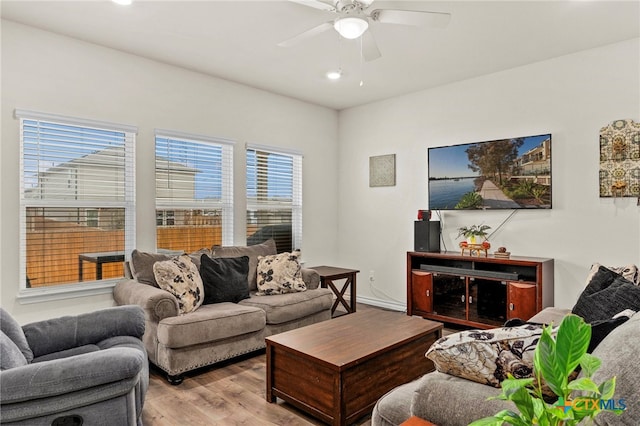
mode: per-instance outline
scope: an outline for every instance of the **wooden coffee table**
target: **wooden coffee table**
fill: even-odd
[[[384,310],[373,310],[344,316],[272,336],[266,338],[267,385],[266,400],[274,403],[278,397],[319,419],[333,425],[346,425],[371,411],[377,400],[387,392],[397,386],[415,379],[434,369],[433,363],[423,355],[434,341],[441,337],[443,324]]]

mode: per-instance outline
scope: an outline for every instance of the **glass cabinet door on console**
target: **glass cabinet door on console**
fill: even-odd
[[[437,315],[466,320],[466,304],[467,300],[466,283],[465,277],[438,273],[433,273],[433,313]]]
[[[502,326],[507,318],[507,283],[503,281],[492,280],[470,277],[469,280],[469,301],[468,320],[497,326]]]

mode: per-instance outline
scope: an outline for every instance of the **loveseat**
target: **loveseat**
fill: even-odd
[[[183,373],[265,348],[265,337],[325,320],[330,319],[333,294],[330,290],[319,286],[321,280],[315,270],[301,268],[301,275],[307,290],[282,294],[258,295],[257,279],[258,257],[277,255],[274,240],[251,246],[217,247],[201,250],[190,255],[202,273],[204,266],[199,264],[204,254],[206,261],[226,259],[233,262],[248,257],[248,271],[243,283],[247,298],[225,302],[207,303],[209,292],[205,287],[205,302],[192,312],[180,314],[182,306],[174,295],[154,284],[153,265],[170,257],[165,255],[133,253],[131,261],[126,267],[128,278],[117,283],[114,289],[114,298],[117,304],[135,304],[141,306],[145,311],[146,330],[143,339],[150,361],[166,373],[170,384],[182,383]]]
[[[500,388],[436,370],[412,382],[399,386],[382,397],[373,409],[372,426],[398,425],[414,416],[441,426],[462,426],[480,418],[491,416],[505,409],[517,411],[514,404],[509,401],[487,399],[500,394]],[[602,367],[591,377],[598,384],[612,377],[617,377],[614,401],[623,401],[627,409],[619,416],[605,411],[594,419],[596,425],[621,425],[636,426],[640,424],[640,371],[637,360],[640,349],[640,313],[631,311],[629,319],[612,329],[607,329],[608,334],[598,343],[592,353],[602,361]],[[588,284],[573,310],[588,317],[594,312],[605,309],[604,297],[609,301],[616,297],[622,298],[623,304],[631,302],[633,310],[638,311],[638,277],[636,269],[634,288],[625,283],[624,291],[634,290],[625,294],[618,286],[616,295],[602,291],[614,288],[621,280],[617,278],[613,281]],[[571,310],[549,307],[529,319],[526,323],[552,324],[558,325]],[[621,308],[612,306],[605,316]],[[605,276],[614,277],[608,271],[601,271]],[[583,308],[591,302],[591,311]],[[592,270],[588,282],[596,272]],[[596,332],[592,323],[592,337]]]
[[[143,403],[148,386],[148,363],[144,347],[140,339],[144,332],[144,314],[138,306],[124,306],[109,308],[75,316],[66,316],[32,323],[20,326],[8,312],[0,307],[0,420],[1,424],[22,425],[132,425],[141,424]]]

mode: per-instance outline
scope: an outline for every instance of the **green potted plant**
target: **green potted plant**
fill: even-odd
[[[462,227],[458,228],[458,237],[464,236],[469,244],[480,244],[484,240],[486,240],[487,232],[491,227],[487,225],[473,225],[469,227]]]
[[[517,426],[539,425],[544,426],[563,426],[576,425],[586,418],[594,419],[601,411],[611,411],[619,414],[624,410],[624,405],[616,404],[613,398],[615,390],[616,377],[614,377],[598,385],[590,378],[599,368],[602,361],[586,352],[591,338],[591,326],[578,316],[571,314],[565,317],[559,327],[555,341],[551,334],[551,327],[544,328],[534,354],[534,378],[516,379],[511,375],[501,383],[502,393],[491,399],[510,400],[515,404],[519,411],[503,410],[493,416],[477,420],[469,426],[499,426],[505,423]],[[557,402],[551,404],[544,401],[542,390],[543,378],[545,383],[558,398]],[[578,365],[582,368],[583,378],[571,380],[572,374]]]

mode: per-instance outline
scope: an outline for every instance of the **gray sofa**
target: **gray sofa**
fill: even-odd
[[[194,311],[183,315],[178,315],[178,302],[172,294],[159,288],[140,281],[141,270],[130,273],[131,277],[117,283],[114,289],[114,298],[117,304],[135,304],[141,306],[145,311],[146,330],[143,339],[150,361],[165,372],[170,383],[177,384],[182,382],[184,373],[244,354],[265,348],[265,337],[325,320],[330,319],[333,294],[331,290],[319,287],[320,277],[314,270],[302,268],[302,276],[307,287],[306,291],[301,292],[263,296],[256,295],[256,268],[258,256],[276,254],[275,242],[271,240],[261,244],[245,247],[215,247],[210,251],[200,251],[198,255],[205,252],[211,257],[233,257],[248,256],[250,265],[247,283],[251,296],[237,303],[226,302],[202,305]]]
[[[69,316],[28,324],[21,327],[5,310],[0,308],[0,415],[2,424],[21,425],[131,425],[141,424],[142,409],[148,385],[148,364],[144,347],[140,339],[144,332],[144,313],[136,305],[110,308],[76,316]]]
[[[372,416],[372,426],[398,425],[413,415],[441,426],[462,426],[480,418],[490,416],[504,409],[515,410],[515,405],[508,401],[490,400],[486,399],[500,394],[500,389],[443,373],[434,371],[413,382],[405,384],[393,390],[381,398],[374,408]],[[605,412],[595,418],[595,425],[620,425],[637,426],[640,422],[640,368],[638,368],[637,357],[640,352],[640,311],[607,335],[592,353],[601,359],[602,365],[593,377],[596,384],[617,375],[615,400],[624,399],[627,407],[624,413],[620,416]],[[560,324],[562,317],[571,311],[557,308],[546,308],[528,321],[532,322]]]

